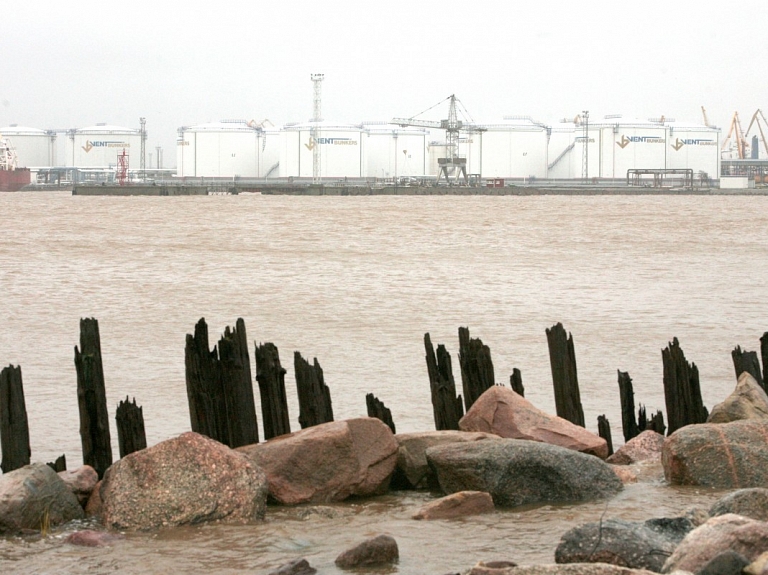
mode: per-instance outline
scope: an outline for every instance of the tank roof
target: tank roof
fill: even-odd
[[[8,126],[0,128],[0,134],[9,135],[45,135],[48,133],[44,130],[30,127],[19,126],[14,124]]]
[[[139,134],[140,130],[129,128],[119,126],[100,123],[92,126],[77,129],[75,133],[124,133]]]

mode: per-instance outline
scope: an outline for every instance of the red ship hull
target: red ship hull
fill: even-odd
[[[30,171],[27,167],[14,170],[0,170],[0,192],[11,192],[20,190],[26,185],[30,184]]]

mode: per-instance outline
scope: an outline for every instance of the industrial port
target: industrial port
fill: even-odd
[[[705,108],[701,108],[702,122],[682,121],[664,117],[643,119],[614,115],[594,118],[585,110],[549,125],[527,116],[506,116],[492,123],[473,121],[458,98],[451,95],[428,109],[443,115],[441,120],[424,119],[423,114],[348,125],[323,119],[321,107],[322,74],[312,74],[313,114],[311,121],[274,126],[269,120],[232,119],[177,128],[175,169],[163,168],[162,149],[147,150],[146,120],[140,117],[138,129],[105,124],[66,130],[41,129],[12,125],[0,128],[0,190],[70,188],[79,194],[99,193],[168,195],[254,191],[265,193],[428,193],[430,188],[482,188],[485,193],[511,193],[507,188],[576,189],[586,184],[596,189],[624,187],[666,189],[750,188],[768,183],[768,126],[761,110],[755,111],[745,131],[736,112],[727,133],[708,122]]]

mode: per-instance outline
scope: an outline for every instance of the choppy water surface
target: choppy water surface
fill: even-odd
[[[121,399],[134,396],[143,408],[150,445],[189,429],[184,378],[184,339],[201,316],[207,319],[212,339],[243,316],[251,342],[275,342],[288,372],[289,409],[296,430],[298,413],[292,370],[292,351],[318,358],[331,391],[336,419],[365,415],[365,394],[372,391],[391,409],[399,432],[433,429],[423,342],[425,331],[450,351],[458,380],[458,326],[465,326],[491,348],[497,382],[507,382],[514,366],[521,369],[527,397],[544,410],[555,412],[545,330],[559,321],[573,334],[587,426],[596,431],[596,416],[605,413],[613,424],[614,441],[620,444],[621,430],[616,369],[631,373],[637,400],[652,409],[663,408],[661,349],[674,337],[699,369],[705,403],[710,407],[729,393],[736,381],[729,353],[737,344],[754,351],[767,327],[768,198],[715,196],[533,197],[291,197],[250,195],[166,198],[73,197],[66,193],[0,194],[0,310],[0,364],[22,365],[34,461],[49,461],[65,452],[71,468],[81,463],[73,347],[78,344],[80,317],[98,318],[110,409]],[[328,574],[337,553],[366,535],[386,531],[397,537],[402,552],[398,573],[442,573],[467,567],[482,559],[512,559],[522,562],[551,561],[558,538],[568,527],[600,518],[606,503],[506,511],[462,521],[418,523],[409,518],[429,496],[417,493],[340,505],[321,515],[271,507],[266,524],[246,527],[210,526],[130,538],[107,551],[60,546],[59,539],[0,541],[0,567],[21,572],[184,572],[229,573],[266,570],[301,555]],[[711,500],[716,494],[669,488],[658,480],[632,486],[608,504],[607,516],[643,519]]]

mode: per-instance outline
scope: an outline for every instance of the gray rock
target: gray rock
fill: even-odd
[[[744,372],[739,376],[737,385],[732,394],[721,403],[714,406],[707,420],[708,423],[727,423],[732,421],[753,419],[768,420],[768,395],[752,376],[748,372]]]
[[[84,517],[84,512],[77,498],[52,468],[43,463],[29,465],[0,476],[0,534],[11,534],[26,530],[39,530]]]
[[[667,559],[687,533],[693,530],[694,526],[690,520],[685,518],[662,518],[649,520],[645,522],[633,522],[617,519],[613,519],[581,525],[568,531],[563,535],[555,552],[555,562],[560,563],[603,563],[632,568],[644,569],[659,572]]]
[[[762,521],[768,521],[768,489],[764,488],[748,488],[734,491],[720,499],[712,505],[709,511],[709,516],[716,516],[731,513]]]
[[[484,491],[490,493],[496,507],[513,507],[521,505],[544,502],[580,501],[612,496],[623,488],[622,482],[607,464],[598,458],[561,447],[533,441],[509,439],[490,439],[485,441],[434,447],[427,450],[427,458],[430,465],[435,471],[441,488],[447,494],[463,491]]]
[[[270,572],[268,575],[313,575],[317,573],[316,569],[310,566],[306,559],[297,559],[281,566],[277,569]]]
[[[749,565],[749,561],[742,555],[732,550],[727,550],[717,555],[699,570],[695,575],[741,575],[743,569]]]
[[[382,535],[366,540],[351,548],[341,553],[335,560],[335,564],[342,569],[352,569],[360,567],[364,567],[380,565],[390,565],[396,563],[399,558],[399,552],[397,544],[394,538],[388,535]]]
[[[630,569],[613,565],[597,563],[588,563],[584,564],[559,564],[524,566],[512,567],[493,571],[492,575],[654,575],[654,572],[641,569]],[[489,571],[476,571],[472,569],[466,575],[491,575]]]

